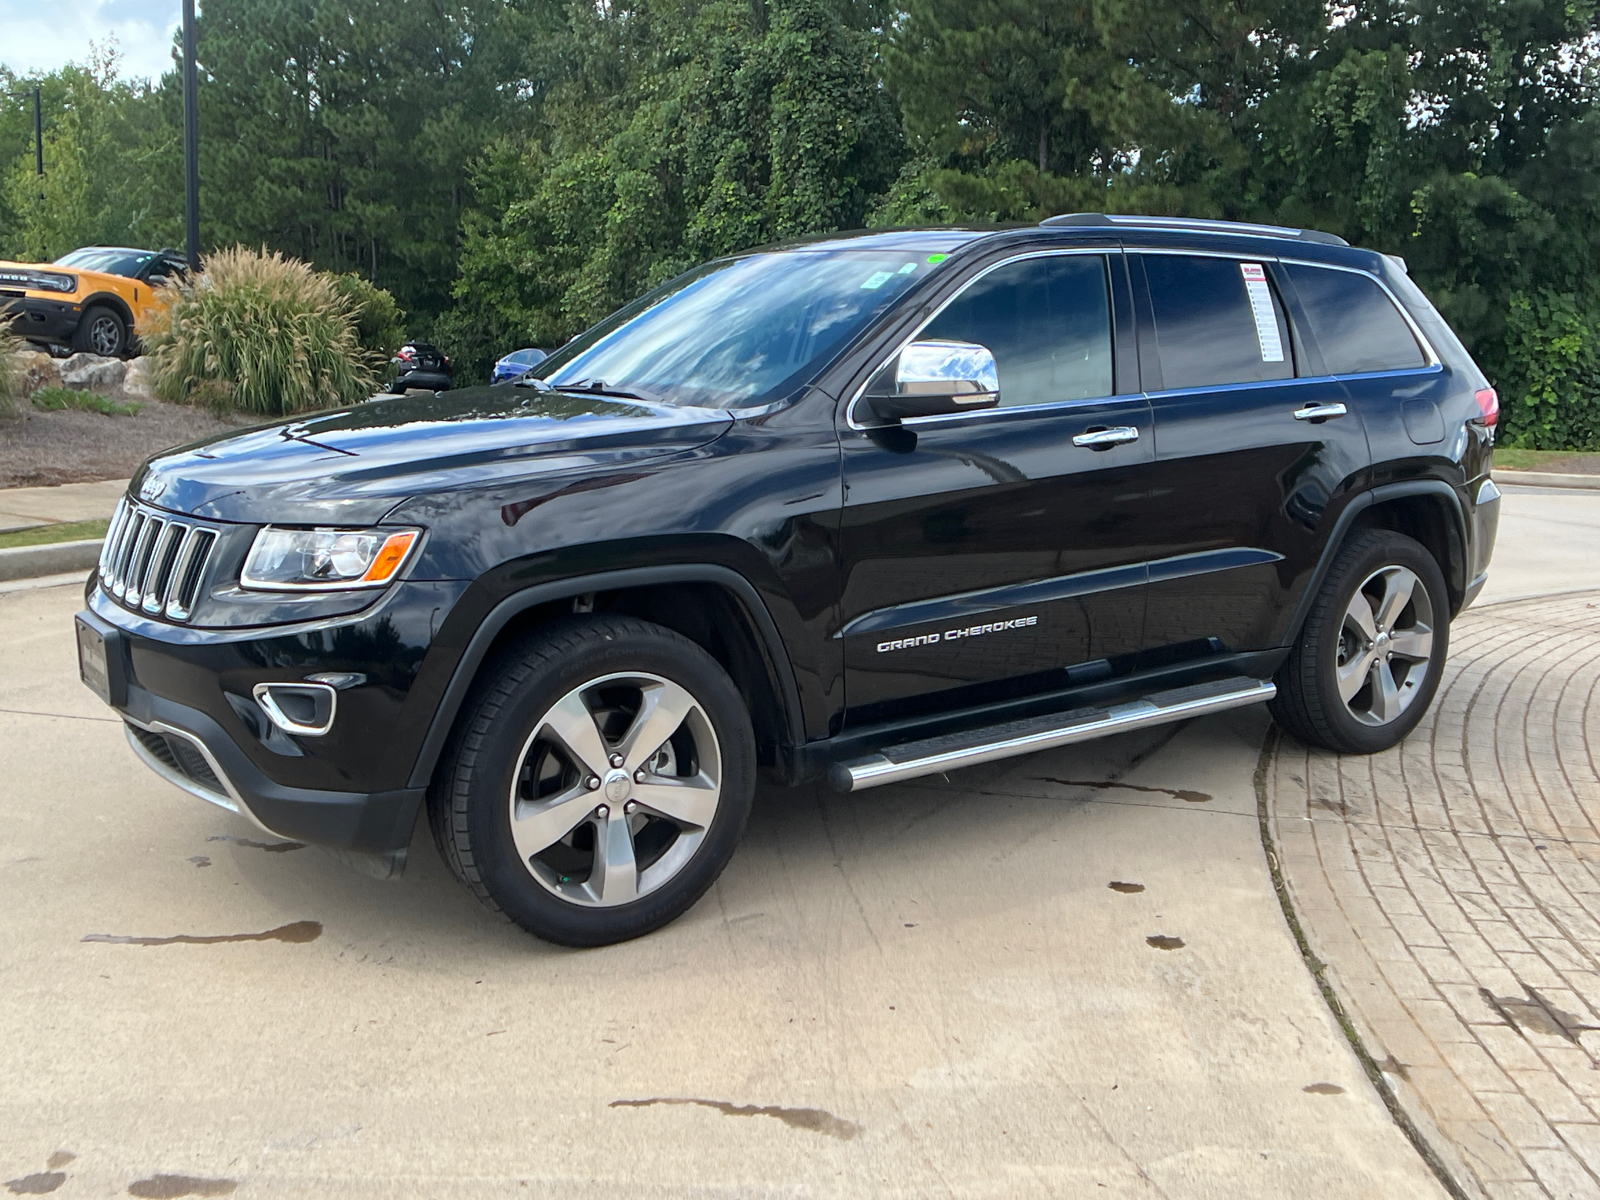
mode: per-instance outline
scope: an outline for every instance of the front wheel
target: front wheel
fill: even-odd
[[[1338,752],[1368,754],[1392,748],[1420,722],[1435,695],[1448,649],[1449,602],[1442,571],[1431,553],[1415,540],[1393,531],[1371,530],[1355,536],[1340,552],[1317,596],[1301,634],[1277,678],[1278,694],[1269,707],[1278,724],[1301,741]]]
[[[108,307],[94,306],[84,313],[74,337],[74,348],[78,351],[114,358],[123,357],[129,347],[128,329],[120,315]]]
[[[637,619],[596,617],[566,622],[530,636],[504,655],[475,702],[429,801],[434,840],[454,872],[479,898],[540,938],[566,945],[595,947],[655,931],[688,909],[714,882],[732,855],[751,807],[756,767],[754,738],[745,703],[726,673],[702,648],[670,630]]]

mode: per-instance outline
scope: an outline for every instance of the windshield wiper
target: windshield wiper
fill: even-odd
[[[536,390],[558,392],[566,394],[595,395],[613,398],[630,399],[652,404],[663,405],[668,402],[659,397],[637,388],[613,388],[598,380],[584,380],[570,384],[554,385],[543,379],[524,376],[513,384],[518,387],[530,387]]]

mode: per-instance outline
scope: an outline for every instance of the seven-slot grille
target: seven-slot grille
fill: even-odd
[[[129,609],[178,621],[188,620],[218,536],[216,531],[124,499],[114,514],[103,545],[99,568],[100,587]]]

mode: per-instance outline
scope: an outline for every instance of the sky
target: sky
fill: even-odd
[[[71,62],[87,62],[91,43],[102,43],[113,36],[121,53],[121,75],[126,78],[157,78],[170,67],[172,36],[181,19],[181,0],[0,0],[0,62],[21,74],[33,69],[49,70]]]

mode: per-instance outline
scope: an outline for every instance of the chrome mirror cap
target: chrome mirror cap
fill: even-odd
[[[998,372],[994,355],[987,347],[974,343],[945,340],[923,340],[906,345],[893,365],[881,371],[866,391],[866,399],[877,416],[892,420],[923,416],[950,414],[995,407],[1000,399]]]

